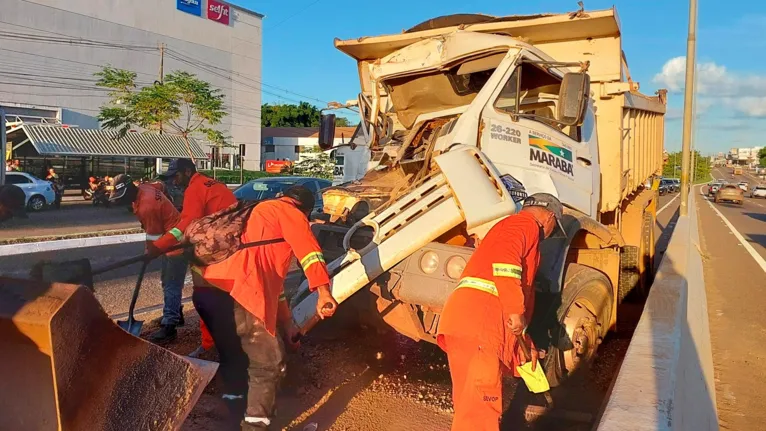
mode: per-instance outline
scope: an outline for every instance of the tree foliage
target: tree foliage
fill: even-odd
[[[335,161],[325,152],[323,152],[317,147],[312,149],[311,153],[304,156],[297,162],[293,164],[289,173],[295,175],[322,178],[333,180]]]
[[[320,109],[309,103],[305,102],[301,102],[297,105],[293,104],[280,104],[272,105],[267,103],[262,105],[261,112],[261,127],[319,127],[320,117]],[[351,125],[348,119],[343,117],[336,117],[336,126],[347,127]]]
[[[224,97],[220,90],[212,87],[208,82],[198,79],[194,74],[183,71],[175,71],[166,75],[163,83],[156,82],[151,85],[139,88],[136,83],[137,73],[107,66],[100,71],[94,74],[98,79],[96,86],[110,89],[109,102],[102,106],[98,117],[103,128],[117,130],[120,137],[136,126],[157,132],[170,131],[184,137],[191,157],[193,153],[187,139],[194,134],[201,134],[216,145],[225,146],[227,139],[223,133],[211,127],[221,123],[226,114],[224,107]]]
[[[760,149],[758,154],[759,162],[760,166],[766,168],[766,147]]]
[[[669,153],[668,161],[663,165],[663,177],[668,178],[680,178],[681,174],[682,160],[683,160],[681,152]],[[697,180],[706,181],[710,176],[710,163],[709,158],[701,155],[699,151],[695,151],[693,159],[696,160],[695,173],[694,178]]]

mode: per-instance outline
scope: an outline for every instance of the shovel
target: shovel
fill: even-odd
[[[144,276],[149,261],[145,259],[142,264],[132,296],[129,308],[128,319],[125,321],[122,320],[117,322],[120,327],[129,333],[137,337],[140,336],[141,330],[144,322],[135,320],[134,311],[138,296]]]

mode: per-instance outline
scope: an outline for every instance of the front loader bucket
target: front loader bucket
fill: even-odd
[[[217,364],[202,361],[190,361],[169,351],[128,334],[110,320],[88,288],[81,286],[0,278],[0,407],[0,430],[173,430],[179,428],[216,371]]]

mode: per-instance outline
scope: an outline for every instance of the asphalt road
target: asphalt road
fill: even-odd
[[[317,423],[319,430],[408,430],[419,431],[448,429],[452,412],[449,374],[445,355],[434,345],[415,342],[393,333],[381,334],[371,329],[350,328],[341,324],[343,320],[335,318],[322,324],[306,338],[301,349],[288,357],[288,377],[283,386],[277,428],[301,431],[306,425]],[[597,412],[608,392],[611,381],[630,342],[631,329],[610,335],[601,346],[598,357],[587,379],[556,389],[553,395],[558,405],[570,411]],[[142,242],[113,246],[87,248],[16,256],[0,259],[0,275],[25,276],[33,264],[40,260],[57,261],[90,258],[92,266],[96,268],[142,252]],[[502,429],[553,429],[588,430],[592,425],[563,422],[547,417],[533,425],[526,424],[518,409],[529,404],[544,405],[541,399],[527,396],[514,379],[507,379],[504,385],[505,415]],[[126,312],[138,269],[137,265],[95,278],[95,294],[107,313],[114,316]],[[220,395],[213,384],[208,388],[184,427],[185,431],[219,430],[221,415]],[[657,265],[662,256],[678,215],[678,193],[660,197],[655,235],[657,242]],[[139,319],[148,320],[158,315],[162,298],[158,265],[156,261],[150,267],[144,281],[137,308],[151,308],[152,312],[140,315]],[[187,325],[179,330],[179,339],[168,347],[179,354],[187,354],[196,347],[200,336],[191,304],[186,306]],[[618,328],[631,328],[640,314],[640,305],[622,310]],[[187,283],[183,297],[191,296],[191,286]],[[146,324],[145,332],[153,328]]]
[[[108,209],[101,206],[95,207],[88,201],[78,199],[76,200],[62,202],[60,209],[50,208],[37,212],[28,212],[28,219],[12,219],[2,224],[0,228],[0,241],[33,237],[50,237],[71,234],[78,234],[102,231],[132,229],[141,227],[136,218],[124,208],[112,207]]]
[[[697,208],[699,214],[701,245],[703,256],[705,281],[707,292],[719,419],[721,429],[734,430],[749,430],[762,429],[766,419],[766,354],[766,302],[764,295],[766,288],[766,200],[746,197],[743,206],[725,203],[716,204],[699,195]],[[715,178],[730,182],[749,181],[751,186],[757,184],[757,179],[737,176],[731,179],[731,169],[722,168],[712,171]],[[695,193],[706,192],[706,186],[694,188]]]

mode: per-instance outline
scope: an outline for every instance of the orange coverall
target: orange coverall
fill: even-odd
[[[233,193],[226,185],[196,172],[192,177],[184,194],[184,204],[177,227],[183,233],[191,222],[202,217],[212,214],[228,207],[237,201]],[[213,346],[213,340],[203,320],[200,318],[200,327],[202,335],[202,346],[207,350]],[[166,235],[154,244],[162,250],[174,245],[181,239]],[[191,268],[195,287],[204,281],[199,278],[200,269],[192,265]]]
[[[448,299],[441,315],[437,338],[438,345],[447,353],[453,385],[453,401],[455,412],[451,431],[495,431],[499,429],[499,421],[502,411],[502,366],[511,369],[516,376],[515,367],[522,362],[517,353],[516,338],[507,325],[510,314],[523,314],[527,322],[531,322],[535,296],[533,282],[539,264],[541,227],[529,213],[520,212],[497,223],[488,233],[470,259],[457,286]]]
[[[309,287],[312,291],[321,285],[329,284],[329,276],[321,249],[303,213],[292,203],[290,198],[282,198],[274,200],[264,201],[255,207],[247,223],[242,239],[243,243],[273,239],[284,238],[285,242],[253,247],[240,250],[222,262],[202,268],[202,275],[209,283],[228,292],[244,308],[262,321],[270,334],[275,335],[276,331],[278,302],[285,299],[283,291],[285,277],[288,271],[292,254],[296,255],[309,282]]]
[[[147,242],[153,242],[155,246],[161,249],[168,248],[168,243],[172,246],[174,242],[180,241],[184,233],[177,227],[180,220],[180,215],[176,209],[163,193],[164,187],[161,183],[144,183],[139,186],[136,200],[133,204],[133,210],[147,235]],[[183,252],[178,250],[167,255],[177,255]]]

